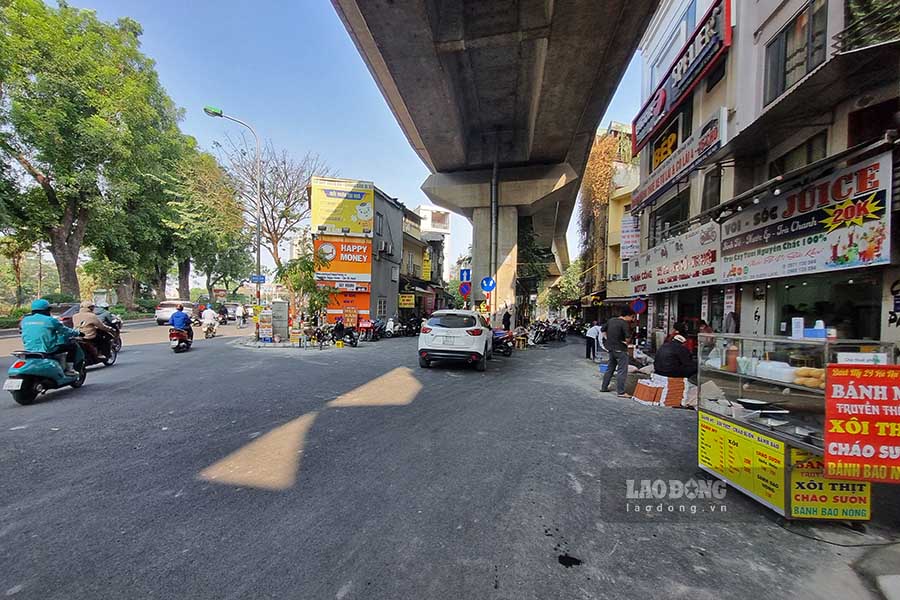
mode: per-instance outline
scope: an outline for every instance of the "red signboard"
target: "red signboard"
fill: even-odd
[[[698,83],[707,75],[723,56],[732,43],[730,0],[717,0],[712,5],[682,49],[657,88],[641,109],[632,124],[632,136],[633,154],[636,155],[665,125]]]
[[[838,365],[828,365],[826,383],[825,478],[862,480],[900,484],[900,366],[856,365]]]

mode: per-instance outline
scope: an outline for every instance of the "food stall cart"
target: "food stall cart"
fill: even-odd
[[[894,344],[874,341],[745,336],[737,334],[707,334],[700,342],[698,377],[698,466],[788,519],[812,519],[867,520],[871,518],[871,491],[869,482],[825,478],[824,452],[826,368],[828,364],[893,364]]]

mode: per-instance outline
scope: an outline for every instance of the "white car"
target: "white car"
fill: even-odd
[[[195,304],[189,301],[173,300],[162,301],[156,308],[155,313],[156,325],[163,325],[167,324],[172,314],[175,312],[177,305],[182,304],[184,310],[188,315],[192,315],[195,308]]]
[[[466,310],[441,310],[435,312],[421,328],[418,340],[418,355],[420,368],[428,368],[434,360],[459,361],[474,364],[477,370],[484,371],[492,353],[492,332],[490,327],[478,312]]]

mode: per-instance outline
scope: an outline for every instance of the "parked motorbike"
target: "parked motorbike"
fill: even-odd
[[[386,334],[386,323],[383,319],[377,318],[372,322],[372,326],[369,332],[369,341],[376,341],[384,337],[388,337]]]
[[[405,328],[405,335],[410,336],[416,336],[419,334],[421,327],[421,319],[416,317],[411,317],[407,322]]]
[[[352,327],[346,327],[342,336],[341,341],[346,345],[353,347],[357,347],[359,342],[359,335],[356,330]],[[334,338],[336,337],[333,333],[332,337],[332,341],[338,341]]]
[[[28,405],[33,403],[39,395],[49,390],[70,386],[74,388],[79,388],[84,384],[86,377],[86,366],[85,353],[79,344],[76,348],[74,368],[78,374],[73,377],[65,374],[64,369],[65,353],[55,354],[37,352],[19,351],[11,353],[16,359],[8,370],[8,379],[4,382],[3,389],[9,391],[15,401],[21,405]]]
[[[314,336],[314,341],[318,346],[320,350],[322,349],[330,343],[332,339],[332,327],[329,325],[323,325],[315,329]]]
[[[384,325],[383,332],[383,337],[388,338],[394,337],[396,335],[400,335],[400,330],[402,329],[402,325],[395,321],[393,317],[390,317]]]
[[[173,327],[169,329],[169,338],[170,346],[175,353],[179,353],[188,351],[192,344],[192,340],[190,339],[186,330],[175,328]]]
[[[498,329],[493,331],[492,337],[493,345],[493,351],[507,357],[511,356],[514,348],[514,335],[512,331]]]

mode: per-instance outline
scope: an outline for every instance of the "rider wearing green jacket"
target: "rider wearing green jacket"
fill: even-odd
[[[38,352],[50,354],[55,354],[66,352],[66,360],[65,371],[68,376],[78,376],[74,369],[76,350],[74,343],[70,341],[72,337],[78,336],[79,332],[62,324],[59,320],[50,316],[50,303],[42,298],[34,301],[31,306],[32,313],[22,319],[21,324],[22,339],[25,350],[29,352]]]

